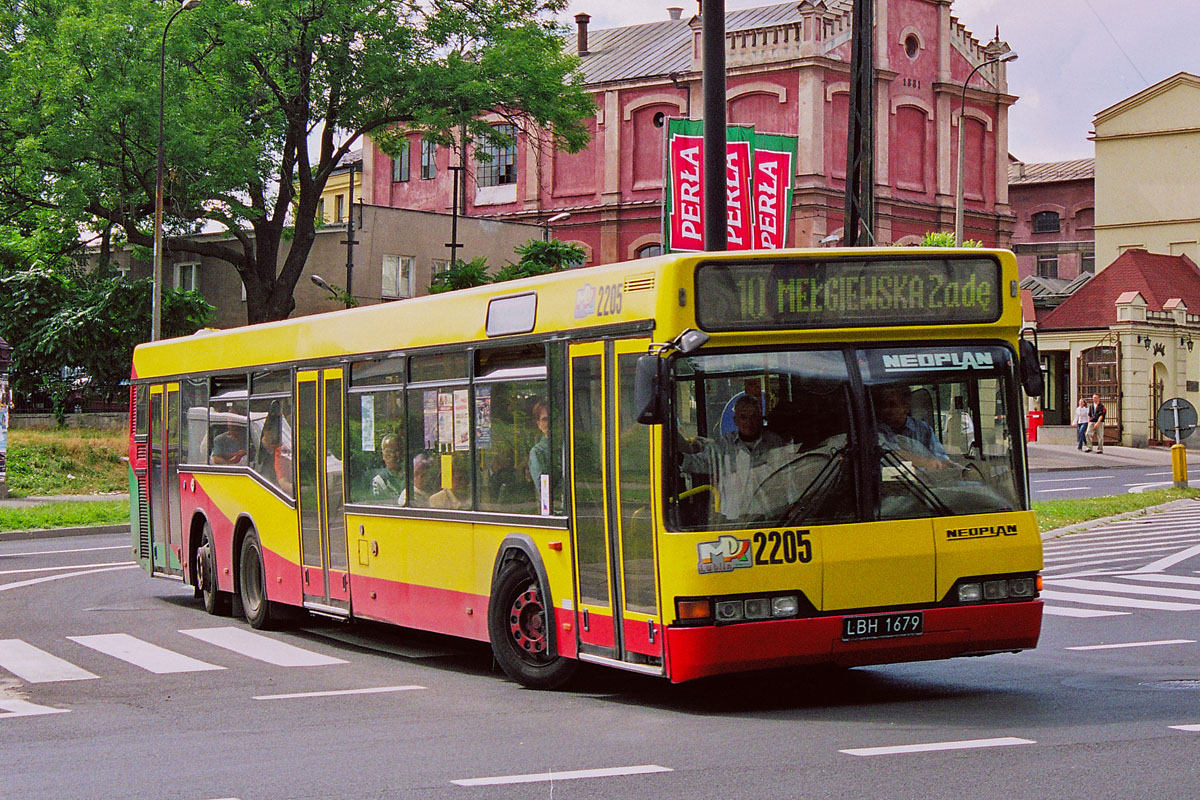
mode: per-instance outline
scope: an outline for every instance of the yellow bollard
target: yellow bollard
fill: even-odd
[[[1186,448],[1181,444],[1177,443],[1171,447],[1171,457],[1173,481],[1174,488],[1188,488]]]

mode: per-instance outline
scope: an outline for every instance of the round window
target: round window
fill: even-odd
[[[905,52],[909,59],[915,60],[919,54],[920,48],[921,47],[919,38],[914,34],[910,33],[904,41]]]

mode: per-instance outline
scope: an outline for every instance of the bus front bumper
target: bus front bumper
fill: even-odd
[[[843,620],[860,614],[696,627],[669,627],[666,632],[667,669],[670,680],[676,683],[709,676],[752,670],[814,664],[833,664],[846,667],[936,659],[1016,651],[1036,647],[1040,632],[1043,602],[1035,600],[1011,603],[924,609],[924,631],[917,635],[842,641]]]

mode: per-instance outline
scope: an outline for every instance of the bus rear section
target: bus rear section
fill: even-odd
[[[663,430],[665,504],[659,543],[663,585],[668,675],[674,682],[749,669],[821,663],[849,666],[1016,651],[1037,646],[1041,617],[1038,574],[1042,566],[1040,535],[1027,503],[1015,354],[1002,342],[926,344],[884,343],[863,346],[743,348],[676,357],[672,364],[671,415]]]

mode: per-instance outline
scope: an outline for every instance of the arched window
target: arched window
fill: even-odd
[[[637,249],[635,257],[639,259],[652,257],[662,255],[662,245],[654,243],[645,245]]]
[[[1053,211],[1042,211],[1034,214],[1032,218],[1032,227],[1034,233],[1058,233],[1060,230],[1060,217],[1058,213]]]

